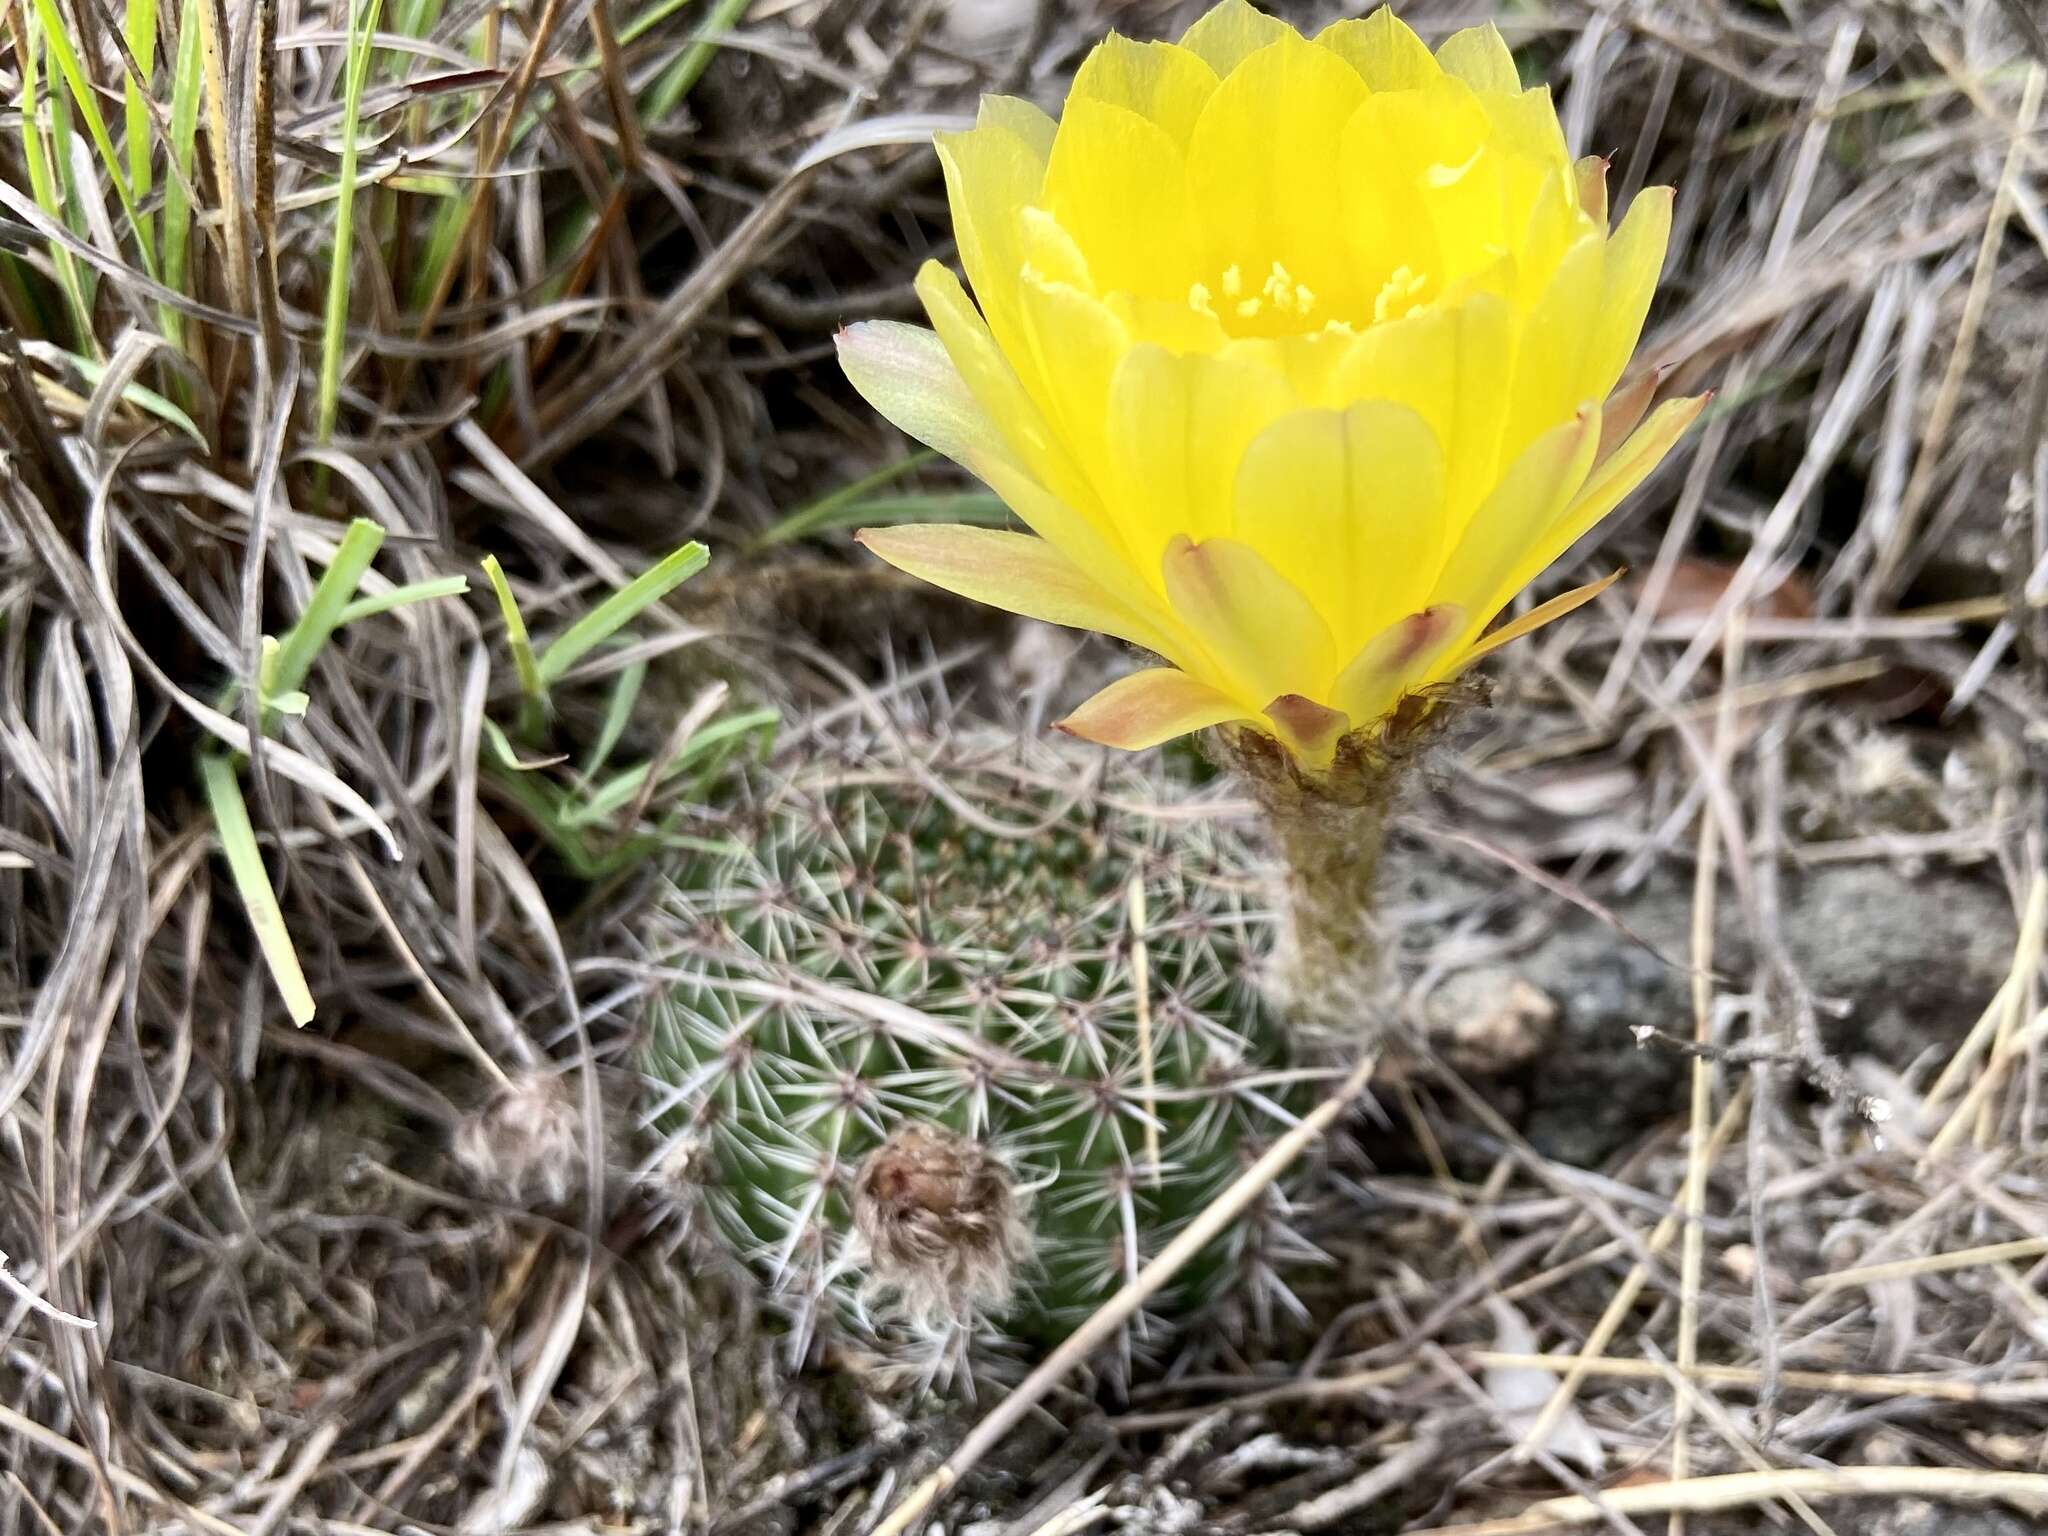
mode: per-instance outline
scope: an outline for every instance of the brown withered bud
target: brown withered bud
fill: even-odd
[[[531,1073],[521,1075],[485,1104],[465,1117],[453,1133],[450,1149],[455,1163],[482,1192],[494,1199],[535,1209],[560,1206],[583,1187],[586,1170],[582,1110],[574,1084],[560,1077]]]
[[[966,1322],[979,1313],[1000,1311],[1011,1297],[1017,1266],[1029,1253],[1029,1232],[1007,1166],[979,1142],[942,1128],[912,1122],[898,1129],[864,1161],[854,1181],[854,1225],[865,1249],[871,1290],[894,1294],[919,1322]]]

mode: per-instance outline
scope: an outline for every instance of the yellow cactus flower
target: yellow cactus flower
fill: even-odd
[[[1650,473],[1704,403],[1674,400],[1647,414],[1654,378],[1622,384],[1666,253],[1672,192],[1647,189],[1610,232],[1602,161],[1572,162],[1546,87],[1523,89],[1505,43],[1491,26],[1456,33],[1433,54],[1388,10],[1331,26],[1311,40],[1239,0],[1222,0],[1173,45],[1108,38],[1082,64],[1058,122],[1021,99],[985,98],[975,127],[937,141],[972,301],[947,267],[927,262],[916,283],[935,330],[882,321],[854,325],[839,338],[844,371],[882,415],[984,478],[1032,532],[938,525],[865,530],[861,541],[884,560],[942,587],[1021,614],[1124,638],[1163,660],[1112,683],[1062,723],[1081,737],[1130,749],[1233,721],[1274,736],[1309,770],[1327,766],[1344,735],[1382,722],[1405,698],[1593,594],[1581,588],[1488,635],[1503,607]]]

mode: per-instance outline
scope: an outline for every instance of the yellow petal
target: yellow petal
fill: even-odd
[[[898,322],[870,321],[847,327],[835,339],[841,367],[862,397],[896,427],[971,470],[1009,452],[998,427],[964,383],[935,331]]]
[[[1344,713],[1297,694],[1287,694],[1270,701],[1262,712],[1275,734],[1304,765],[1313,769],[1325,768],[1333,759],[1338,744],[1351,728],[1351,721]]]
[[[1068,95],[1067,112],[1082,101],[1097,101],[1133,112],[1161,127],[1176,145],[1185,148],[1201,111],[1218,84],[1218,74],[1194,51],[1160,42],[1138,43],[1113,33],[1085,57]]]
[[[1337,175],[1355,287],[1363,293],[1362,317],[1385,321],[1440,296],[1446,285],[1500,254],[1506,242],[1497,176],[1485,153],[1492,124],[1469,87],[1459,80],[1440,76],[1422,89],[1372,93],[1343,126]]]
[[[1167,130],[1133,110],[1101,100],[1083,99],[1068,102],[1044,182],[1043,204],[1079,247],[1098,291],[1119,290],[1185,302],[1191,284],[1199,278],[1183,154]]]
[[[1059,282],[1090,292],[1095,291],[1095,281],[1085,253],[1072,234],[1045,207],[1029,206],[1019,210],[1017,215],[1020,244],[1026,269],[1041,280]]]
[[[1581,607],[1602,593],[1622,576],[1625,568],[1618,568],[1607,576],[1573,589],[1550,599],[1500,628],[1485,635],[1458,659],[1457,666],[1460,670],[1495,650],[1525,636]]]
[[[1607,175],[1611,165],[1607,157],[1590,154],[1578,160],[1574,166],[1579,202],[1582,210],[1596,225],[1605,231],[1609,222]]]
[[[1189,200],[1206,229],[1209,269],[1221,275],[1236,269],[1244,297],[1217,295],[1217,303],[1263,306],[1263,314],[1284,330],[1301,331],[1300,317],[1260,297],[1278,262],[1284,276],[1311,289],[1313,315],[1352,316],[1359,311],[1358,277],[1339,221],[1331,217],[1330,194],[1337,181],[1345,124],[1369,94],[1357,72],[1331,51],[1316,47],[1284,27],[1275,42],[1248,58],[1218,86],[1196,126],[1188,157]]]
[[[972,466],[1026,524],[1126,601],[1136,604],[1151,587],[1149,549],[1142,568],[1127,549],[1124,535],[1103,506],[1098,491],[1019,380],[954,275],[936,262],[927,262],[915,285],[951,360],[971,393],[1000,429],[1010,452]]]
[[[935,133],[934,141],[944,174],[963,265],[980,301],[1008,311],[1007,293],[1016,281],[1018,262],[1014,210],[1037,200],[1056,134],[1054,119],[1031,102],[1013,97],[992,95],[981,98],[972,131]]]
[[[1132,339],[1115,313],[1095,297],[1069,285],[1028,279],[1019,288],[1026,342],[1043,382],[1036,403],[1099,498],[1112,482],[1106,439],[1111,380]]]
[[[1586,400],[1604,398],[1612,382],[1587,394],[1584,360],[1601,304],[1606,245],[1600,235],[1588,234],[1566,253],[1547,289],[1525,317],[1518,353],[1513,400],[1500,452],[1511,460],[1543,432],[1570,418]]]
[[[1670,401],[1661,406],[1607,460],[1599,464],[1567,506],[1540,538],[1532,541],[1525,556],[1512,571],[1507,589],[1499,593],[1494,613],[1612,511],[1654,470],[1705,407],[1710,395]]]
[[[1656,467],[1703,408],[1709,396],[1671,401],[1659,407],[1629,439],[1593,472],[1543,533],[1525,541],[1519,556],[1490,594],[1478,605],[1475,632],[1505,607],[1523,588],[1609,514]]]
[[[1495,25],[1487,23],[1456,32],[1438,47],[1435,57],[1443,71],[1464,81],[1477,91],[1519,92],[1521,84],[1512,54]]]
[[[1227,77],[1245,58],[1285,35],[1296,35],[1292,28],[1254,8],[1244,0],[1220,0],[1181,36],[1178,46],[1192,52],[1205,61],[1219,78]]]
[[[1231,539],[1210,539],[1198,545],[1182,536],[1171,543],[1161,564],[1165,591],[1174,614],[1219,670],[1218,680],[1236,698],[1260,707],[1281,694],[1298,692],[1314,697],[1322,695],[1332,675],[1334,644],[1328,628],[1309,602],[1250,545]]]
[[[969,391],[999,428],[1012,456],[1059,497],[1086,506],[1089,487],[1013,367],[1019,354],[1000,349],[987,323],[968,298],[957,277],[945,266],[931,260],[920,270],[914,286],[952,363]],[[1032,365],[1028,351],[1022,359]]]
[[[1121,293],[1107,294],[1105,304],[1124,326],[1135,344],[1152,343],[1176,355],[1213,354],[1225,346],[1228,338],[1213,310],[1190,309],[1185,299],[1164,299]]]
[[[1172,668],[1152,668],[1126,676],[1098,692],[1058,724],[1059,728],[1088,741],[1126,750],[1140,750],[1215,725],[1250,717],[1244,709],[1227,695]]]
[[[1480,275],[1499,269],[1512,277],[1522,270],[1519,251],[1514,250],[1511,232],[1520,233],[1509,211],[1511,157],[1483,147],[1463,163],[1442,165],[1426,173],[1421,188],[1422,203],[1439,252],[1433,276],[1438,292],[1451,299],[1463,295]],[[1461,85],[1447,77],[1445,85]]]
[[[1581,532],[1618,503],[1653,470],[1693,423],[1713,397],[1710,393],[1669,401],[1660,406],[1593,473],[1564,515],[1563,523],[1577,524]]]
[[[1040,107],[1022,98],[1000,95],[990,95],[982,97],[977,110],[977,125],[998,128],[1015,135],[1029,146],[1041,166],[1049,159],[1057,129],[1056,121]]]
[[[1393,709],[1402,695],[1426,676],[1464,625],[1464,612],[1453,604],[1438,604],[1397,620],[1367,642],[1338,676],[1332,692],[1338,706],[1352,722],[1361,725],[1381,718]]]
[[[1635,197],[1624,219],[1608,243],[1604,266],[1604,280],[1597,320],[1588,343],[1582,385],[1589,397],[1609,392],[1625,370],[1637,344],[1665,258],[1671,224],[1673,193],[1669,187],[1646,188]]]
[[[1051,120],[1028,103],[1001,97],[984,98],[974,130],[935,135],[963,266],[995,333],[1008,349],[1015,331],[1013,295],[1021,265],[1015,211],[1038,200],[1052,143]]]
[[[1141,566],[1129,551],[1127,531],[1106,522],[1099,510],[1085,513],[1060,499],[1010,461],[997,459],[982,474],[996,494],[1024,523],[1132,612],[1155,621],[1160,640],[1150,646],[1179,665],[1199,651],[1187,641],[1184,628],[1168,611],[1157,589],[1151,562]]]
[[[1461,346],[1466,314],[1458,307],[1434,306],[1367,328],[1348,343],[1330,384],[1331,393],[1340,399],[1373,399],[1397,402],[1417,411],[1455,459],[1455,419],[1461,398],[1486,384],[1484,377],[1466,377],[1469,367],[1481,366],[1498,374],[1500,356],[1490,345],[1482,349],[1482,357],[1467,359]],[[1506,310],[1487,296],[1499,322],[1496,332],[1484,340],[1505,345],[1509,339]],[[1504,387],[1493,391],[1505,398]]]
[[[1453,308],[1436,307],[1366,331],[1352,344],[1332,386],[1344,397],[1398,401],[1416,410],[1430,426],[1443,450],[1446,464],[1445,517],[1448,539],[1455,540],[1495,482],[1509,396],[1503,361],[1512,354],[1512,317],[1506,302],[1491,294],[1480,294]]]
[[[1522,310],[1535,308],[1551,288],[1568,254],[1581,242],[1589,239],[1605,243],[1606,231],[1590,219],[1578,204],[1577,170],[1567,165],[1548,165],[1529,157],[1497,157],[1504,168],[1500,184],[1506,229],[1519,229],[1510,280],[1502,288]]]
[[[960,596],[1045,622],[1112,635],[1163,655],[1171,648],[1156,626],[1126,607],[1044,539],[1014,532],[957,525],[912,525],[861,530],[855,537],[867,549],[896,568]]]
[[[1017,134],[985,120],[972,129],[957,132],[941,131],[933,138],[945,176],[956,237],[971,281],[1007,282],[1014,279],[1014,209],[1037,199],[1048,160]]]
[[[1540,84],[1522,90],[1518,85],[1505,91],[1480,90],[1477,98],[1493,123],[1499,151],[1530,161],[1533,174],[1539,176],[1550,169],[1558,168],[1573,172],[1571,184],[1576,193],[1577,177],[1548,86]]]
[[[1654,398],[1666,370],[1660,368],[1643,370],[1622,381],[1607,397],[1603,406],[1601,438],[1595,454],[1596,471],[1636,429]]]
[[[1234,534],[1238,540],[1260,550],[1329,622],[1340,652],[1354,646],[1424,600],[1442,557],[1443,453],[1432,430],[1415,410],[1389,402],[1368,400],[1342,410],[1300,411],[1281,418],[1251,443],[1237,472]]]
[[[1547,86],[1537,86],[1513,96],[1482,95],[1480,102],[1495,127],[1486,157],[1496,170],[1502,233],[1513,247],[1520,295],[1528,303],[1543,291],[1563,254],[1582,236],[1607,234],[1605,219],[1593,220],[1581,205],[1580,169],[1571,162]]]
[[[1503,583],[1526,563],[1527,551],[1546,538],[1586,481],[1599,433],[1599,408],[1590,407],[1573,420],[1540,436],[1512,465],[1470,523],[1439,574],[1434,593],[1436,601],[1454,603],[1465,609],[1468,633],[1478,633],[1513,593],[1502,591]]]
[[[1335,21],[1316,37],[1316,44],[1339,54],[1357,70],[1374,92],[1420,89],[1439,76],[1441,69],[1421,39],[1384,4],[1364,18]]]
[[[1334,381],[1357,334],[1346,326],[1332,326],[1308,333],[1265,337],[1233,337],[1220,349],[1219,356],[1238,363],[1255,366],[1283,382],[1295,405],[1333,408],[1349,403],[1349,398],[1336,395]]]
[[[1233,484],[1247,447],[1265,427],[1296,404],[1284,378],[1271,369],[1236,357],[1176,356],[1157,346],[1139,345],[1122,359],[1112,384],[1109,429],[1111,458],[1115,468],[1115,502],[1121,515],[1143,534],[1132,542],[1142,551],[1163,552],[1175,534],[1198,540],[1231,533],[1234,516]]]

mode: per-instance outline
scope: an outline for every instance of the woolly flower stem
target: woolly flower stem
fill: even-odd
[[[1290,1003],[1305,1022],[1356,1038],[1373,1033],[1373,1017],[1385,999],[1392,978],[1387,936],[1374,911],[1379,861],[1385,840],[1388,806],[1383,802],[1362,804],[1320,803],[1304,795],[1269,800],[1265,811],[1286,870],[1288,919],[1278,959]]]
[[[1285,920],[1275,961],[1274,988],[1308,1033],[1352,1042],[1376,1033],[1393,988],[1392,945],[1375,911],[1379,868],[1392,812],[1410,770],[1458,708],[1483,696],[1475,686],[1397,711],[1377,732],[1347,736],[1328,770],[1307,772],[1271,736],[1247,730],[1223,730],[1215,736],[1221,755],[1261,808],[1285,870]]]

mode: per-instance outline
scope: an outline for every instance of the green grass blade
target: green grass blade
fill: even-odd
[[[659,0],[626,22],[618,35],[617,41],[621,49],[628,46],[672,15],[689,7],[696,0]],[[524,144],[532,131],[542,119],[538,111],[529,110],[515,127],[513,138],[514,144]],[[577,74],[592,72],[602,67],[602,54],[594,45],[578,59],[570,73]],[[579,210],[587,224],[594,215],[587,205]]]
[[[202,782],[221,847],[266,964],[294,1024],[303,1026],[314,1018],[316,1007],[293,947],[259,847],[233,763],[223,754],[208,752],[198,757]]]
[[[567,289],[575,264],[575,258],[597,225],[597,211],[583,202],[551,219],[547,237],[546,264],[549,275],[542,284],[541,295],[548,300],[559,298]]]
[[[688,8],[696,0],[659,0],[632,18],[620,31],[617,40],[621,48],[626,47],[673,15]],[[686,63],[694,65],[668,109],[681,100],[715,54],[716,43],[697,43],[690,46],[671,68],[669,73],[682,77]],[[542,120],[540,111],[529,108],[514,127],[511,143],[522,146]],[[600,49],[592,46],[567,72],[573,75],[595,71],[603,66]],[[642,106],[642,118],[652,117],[652,104],[666,82],[666,77],[651,88]],[[594,214],[586,205],[580,211],[587,222]],[[702,60],[692,60],[691,55],[700,52]],[[746,7],[742,4],[734,8],[743,11]],[[713,26],[718,18],[714,12]]]
[[[95,93],[85,74],[54,0],[33,0],[51,55],[64,78],[122,208],[139,237],[144,227],[121,157],[117,153]],[[138,254],[145,273],[154,280],[159,276],[154,251],[149,241],[138,239]]]
[[[399,0],[394,12],[394,29],[400,36],[417,39],[427,37],[440,20],[443,9],[442,0]]]
[[[754,553],[805,537],[828,528],[844,526],[846,508],[859,503],[871,493],[935,459],[937,455],[932,450],[919,450],[901,461],[883,467],[817,499],[780,520],[755,539],[745,552]]]
[[[552,788],[531,775],[497,770],[490,775],[490,781],[499,792],[516,803],[536,830],[540,832],[578,879],[594,879],[603,871],[603,864],[582,836],[562,823],[559,800]]]
[[[657,0],[656,4],[650,6],[632,19],[620,30],[619,41],[622,47],[629,45],[668,17],[692,4],[695,0]],[[585,62],[593,67],[598,60],[594,48]]]
[[[551,643],[539,663],[539,676],[544,685],[558,679],[578,660],[706,565],[710,554],[703,545],[692,540],[603,601]]]
[[[389,591],[356,599],[345,606],[336,619],[336,628],[415,603],[464,594],[469,590],[467,577],[459,575],[431,579],[394,588]]]
[[[496,596],[506,628],[508,640],[522,692],[530,708],[537,708],[545,704],[546,692],[533,652],[529,635],[515,598],[495,556],[486,555],[481,564]]]
[[[187,412],[158,393],[138,384],[130,384],[120,393],[123,400],[186,432],[204,449],[209,449],[205,436]],[[96,388],[106,373],[106,365],[94,358],[43,342],[24,341],[21,348],[29,357],[54,367],[63,366],[76,371],[88,388]]]
[[[434,215],[415,274],[411,302],[414,308],[424,308],[438,289],[440,276],[447,264],[454,259],[468,215],[468,210],[477,193],[472,191],[442,203]]]
[[[588,779],[602,768],[624,733],[648,671],[646,662],[634,662],[619,673],[609,698],[598,736],[580,770],[581,777]]]
[[[384,537],[384,529],[369,519],[355,519],[343,535],[334,558],[318,582],[304,612],[280,640],[274,665],[267,680],[268,692],[283,694],[301,689],[314,661],[340,623]]]
[[[162,236],[162,267],[166,285],[181,293],[186,292],[190,260],[191,203],[186,190],[191,185],[196,161],[196,137],[202,94],[200,29],[197,18],[198,6],[188,2],[181,7],[170,122],[170,152],[178,171],[166,178]],[[185,343],[185,318],[173,309],[165,313],[166,337],[182,347]]]
[[[24,336],[40,336],[54,334],[45,311],[29,281],[32,268],[12,253],[0,252],[0,303],[6,307],[0,313]]]
[[[510,773],[524,775],[537,773],[541,770],[558,765],[565,759],[559,754],[523,760],[510,737],[496,722],[485,716],[481,721],[483,745],[499,767]]]
[[[348,45],[345,66],[341,156],[332,247],[323,324],[316,418],[318,440],[329,441],[336,416],[350,292],[350,273],[361,104],[374,53],[373,42],[383,0],[350,0]]]
[[[52,163],[52,145],[46,141],[41,117],[40,43],[41,29],[22,14],[9,18],[15,39],[20,81],[19,99],[23,152],[31,194],[39,209],[58,222],[68,224],[68,205],[57,170]],[[61,246],[52,246],[50,253],[69,312],[76,347],[97,350],[86,287],[72,255]],[[59,118],[56,99],[52,98],[52,120]]]
[[[736,25],[747,10],[750,0],[718,0],[700,30],[706,37],[689,45],[649,90],[643,101],[645,121],[661,123],[679,107],[718,52],[720,45],[716,39]]]
[[[847,505],[828,526],[832,530],[864,526],[922,522],[959,523],[996,527],[1016,524],[1015,517],[995,493],[985,491],[910,493],[866,498]]]
[[[124,137],[130,186],[137,200],[145,203],[154,186],[152,166],[152,124],[142,87],[124,70]],[[154,73],[158,25],[158,0],[128,0],[124,21],[124,38],[142,82],[148,82]],[[138,222],[138,238],[146,249],[155,245],[153,216],[144,211]]]
[[[665,782],[720,749],[736,745],[750,733],[771,732],[781,719],[777,711],[766,707],[720,717],[701,728],[675,756],[663,764],[658,782]],[[580,803],[562,813],[564,826],[577,829],[605,819],[633,802],[653,765],[642,763],[615,776],[588,794]]]
[[[77,181],[78,160],[74,115],[69,92],[52,88],[47,99],[52,125],[53,148],[64,223],[82,242],[91,243],[96,239],[86,214],[86,195]],[[87,315],[92,315],[100,291],[101,273],[89,263],[80,262],[77,269]],[[96,333],[92,344],[96,350],[99,346],[99,339]]]

